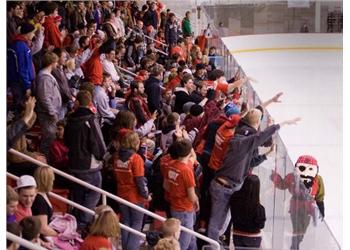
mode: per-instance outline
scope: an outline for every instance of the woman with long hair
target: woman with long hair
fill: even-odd
[[[241,189],[233,194],[231,200],[231,213],[234,230],[233,233],[233,240],[236,250],[239,250],[240,248],[247,249],[250,247],[255,249],[260,247],[262,239],[261,234],[261,229],[264,228],[265,223],[266,219],[265,209],[260,203],[260,181],[257,175],[250,175],[246,177],[246,178]]]

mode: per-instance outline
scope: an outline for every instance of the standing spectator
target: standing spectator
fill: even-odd
[[[271,125],[261,132],[257,132],[250,135],[244,135],[236,134],[230,142],[230,143],[221,168],[216,172],[215,176],[210,185],[211,204],[211,213],[208,230],[208,237],[219,241],[219,232],[227,216],[229,208],[229,200],[232,194],[240,189],[251,167],[259,166],[251,164],[253,152],[260,146],[270,139],[275,132],[280,129],[281,126],[294,124],[301,119],[297,118],[292,120],[288,120],[276,125]],[[260,125],[262,113],[259,109],[253,109],[247,113],[247,117],[249,124],[257,130]]]
[[[35,28],[32,24],[24,23],[20,28],[20,35],[15,36],[12,44],[8,53],[8,81],[14,100],[15,109],[20,110],[25,100],[25,98],[31,95],[32,82],[35,78],[35,74],[31,50],[29,46],[35,34]]]
[[[152,2],[150,7],[145,13],[143,18],[143,22],[146,27],[151,26],[155,29],[153,30],[157,30],[158,26],[158,15],[156,9],[156,3],[154,2]]]
[[[178,24],[176,20],[176,17],[174,13],[170,13],[169,16],[169,17],[165,25],[165,41],[170,47],[171,48],[175,46],[178,40],[178,28],[179,30]]]
[[[233,194],[230,202],[231,210],[232,221],[234,229],[233,232],[233,240],[235,249],[260,248],[262,239],[261,235],[261,231],[264,227],[266,219],[265,208],[260,203],[260,182],[258,176],[254,175],[249,175],[245,180],[241,189]]]
[[[90,38],[87,36],[81,36],[78,40],[79,49],[78,49],[76,58],[75,59],[76,64],[76,68],[78,68],[84,63],[88,60],[91,55],[92,52],[90,48]]]
[[[130,87],[131,88],[131,92],[129,98],[127,99],[127,103],[129,110],[131,110],[135,115],[137,119],[138,124],[136,125],[139,127],[145,123],[150,119],[152,115],[149,110],[147,104],[147,99],[145,95],[144,94],[145,89],[142,81],[137,81],[139,82],[132,83]]]
[[[81,68],[85,77],[85,80],[91,82],[96,85],[100,85],[102,83],[103,79],[103,67],[100,58],[101,53],[100,50],[100,46],[101,44],[99,40],[98,43],[96,47],[91,53],[92,53],[90,57],[86,62],[81,65]]]
[[[102,179],[101,175],[102,161],[104,155],[106,151],[106,147],[102,135],[100,127],[94,114],[90,109],[89,106],[92,102],[92,95],[87,91],[81,91],[77,94],[78,108],[68,118],[64,136],[65,145],[69,148],[69,170],[72,174],[72,175],[97,187],[101,187]],[[92,209],[97,205],[100,198],[100,194],[96,192],[77,184],[76,184],[72,190],[72,200],[87,208]],[[84,228],[92,221],[93,216],[87,213],[79,211],[74,211],[78,222],[78,229]]]
[[[152,113],[157,110],[160,110],[162,106],[161,99],[161,90],[163,75],[164,70],[163,66],[159,65],[155,65],[152,69],[150,78],[145,82],[145,92],[147,95],[147,100],[149,111]]]
[[[58,64],[56,68],[52,70],[52,74],[55,78],[58,84],[61,96],[62,101],[62,105],[61,110],[59,115],[59,119],[63,119],[65,116],[68,110],[68,106],[71,101],[72,103],[72,94],[69,86],[67,77],[66,76],[64,70],[65,65],[66,67],[67,57],[68,57],[67,53],[64,49],[58,48],[57,48],[52,51],[57,55],[58,59]]]
[[[144,176],[144,162],[141,156],[137,152],[140,146],[140,139],[136,132],[130,131],[125,134],[121,139],[119,152],[114,155],[113,163],[115,176],[117,183],[117,195],[122,198],[139,206],[143,207],[146,200],[150,201],[150,197],[148,191],[146,179]],[[129,226],[135,230],[140,231],[142,227],[143,213],[137,211],[125,205],[120,204],[121,217],[121,221],[124,225]],[[125,230],[122,230],[122,241],[123,249],[139,249],[140,243],[140,237]]]
[[[70,18],[71,31],[72,33],[78,29],[78,26],[82,24],[85,25],[87,24],[85,17],[86,8],[84,2],[85,1],[78,1],[74,11],[71,13]]]
[[[163,174],[164,180],[164,188],[167,192],[167,196],[169,200],[172,217],[179,219],[182,225],[183,226],[193,230],[193,227],[195,223],[195,212],[199,210],[199,205],[198,198],[195,192],[195,182],[193,166],[196,158],[191,142],[185,139],[181,139],[174,142],[169,149],[170,156],[175,160],[165,170]],[[197,249],[195,237],[187,233],[181,232],[179,241],[180,243],[181,249],[185,250],[189,249],[193,250]]]
[[[17,26],[16,17],[17,19],[20,15],[20,11],[21,7],[19,2],[15,1],[9,1],[11,2],[7,2],[7,45],[11,45],[9,44],[12,43],[12,39],[17,35]]]
[[[192,34],[191,22],[190,20],[191,12],[189,11],[188,10],[185,14],[185,16],[183,20],[182,21],[182,29],[183,35],[184,37],[189,36],[193,35]]]
[[[110,74],[111,77],[113,82],[116,83],[120,80],[120,76],[118,74],[114,62],[115,64],[115,59],[116,53],[114,49],[110,47],[111,48],[106,49],[105,53],[105,57],[102,61],[103,71],[109,74]]]
[[[136,69],[140,67],[141,60],[144,56],[145,54],[144,47],[143,45],[144,41],[142,37],[138,35],[136,35],[135,39],[127,48],[126,56],[126,60],[128,64],[128,66],[133,68]]]
[[[51,143],[55,138],[56,128],[56,124],[59,119],[60,114],[61,110],[62,102],[61,96],[58,84],[52,73],[53,70],[56,69],[58,63],[58,59],[57,55],[51,52],[47,52],[44,56],[42,62],[43,67],[39,73],[36,79],[36,85],[35,92],[37,100],[37,104],[36,108],[39,122],[41,127],[42,134],[42,138],[40,148],[47,158],[48,156],[49,147]]]
[[[89,235],[85,238],[84,242],[80,248],[81,250],[109,249],[107,250],[113,249],[113,245],[118,250],[118,242],[120,238],[120,229],[118,216],[114,212],[111,207],[105,205],[101,205],[95,209],[95,213],[96,213],[94,221],[90,227],[89,231]]]
[[[104,22],[102,26],[102,29],[106,34],[109,40],[110,39],[116,39],[121,36],[118,34],[118,30],[116,26],[115,25],[115,18],[116,18],[114,13],[110,13],[105,17]]]
[[[50,50],[54,48],[61,48],[63,39],[59,30],[59,29],[55,23],[55,19],[58,14],[58,7],[56,3],[54,2],[47,2],[45,8],[45,14],[46,16],[45,21],[43,25],[45,29],[44,48]]]
[[[18,203],[19,198],[17,193],[16,192],[11,186],[7,185],[7,190],[6,197],[7,201],[6,202],[7,223],[12,223],[16,221],[16,217],[15,214],[17,209]]]
[[[41,223],[40,233],[45,236],[57,236],[58,234],[54,229],[49,226],[50,221],[51,223],[51,218],[53,214],[53,210],[52,205],[48,197],[48,193],[52,191],[53,187],[54,179],[54,172],[50,167],[46,166],[42,166],[37,168],[34,174],[35,179],[37,184],[37,194],[33,203],[32,208],[32,215],[39,219]]]
[[[30,216],[32,216],[32,213],[31,208],[37,194],[36,188],[37,186],[35,179],[31,176],[27,175],[23,175],[17,180],[17,184],[15,189],[18,193],[19,201],[16,212],[15,211],[16,221],[19,222],[24,218]]]
[[[120,9],[116,9],[115,12],[115,17],[114,22],[115,26],[117,29],[117,34],[118,38],[120,37],[124,37],[125,35],[125,25],[122,19],[121,18],[121,11]]]

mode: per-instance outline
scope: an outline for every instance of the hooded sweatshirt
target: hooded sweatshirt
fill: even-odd
[[[68,117],[67,124],[65,128],[64,141],[69,150],[68,156],[69,160],[69,168],[72,173],[94,172],[102,168],[102,160],[105,153],[106,149],[101,130],[97,120],[93,112],[89,108],[79,107],[75,112]]]
[[[131,202],[136,204],[144,202],[148,197],[148,191],[146,178],[144,176],[144,162],[141,156],[131,149],[120,148],[118,153],[114,157],[113,161],[114,175],[117,181],[117,192],[118,196]]]

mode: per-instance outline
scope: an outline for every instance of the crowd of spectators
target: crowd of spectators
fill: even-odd
[[[259,183],[250,170],[262,163],[273,150],[272,135],[283,125],[297,123],[297,118],[260,130],[260,124],[267,105],[280,100],[281,92],[258,107],[248,107],[242,89],[248,78],[239,70],[232,79],[226,80],[225,74],[216,63],[216,47],[207,47],[211,34],[209,25],[198,37],[194,37],[190,11],[185,12],[182,20],[159,0],[149,0],[143,5],[138,1],[7,1],[7,146],[67,173],[96,187],[102,188],[136,205],[156,212],[164,211],[169,219],[164,223],[162,237],[153,245],[153,249],[196,249],[202,243],[188,233],[180,232],[180,225],[205,234],[218,242],[227,228],[235,227],[234,243],[243,247],[260,246],[260,234],[265,218],[264,209],[259,202]],[[141,237],[119,228],[119,214],[121,223],[138,231],[143,229],[146,219],[144,214],[121,204],[116,204],[108,199],[109,206],[101,205],[101,194],[57,176],[50,167],[36,165],[22,158],[8,153],[8,171],[21,177],[13,187],[7,186],[7,229],[32,242],[50,249],[57,247],[56,238],[63,239],[53,224],[56,210],[48,195],[54,189],[68,189],[71,200],[95,212],[95,216],[75,208],[70,211],[78,223],[75,229],[83,239],[80,249],[141,249]],[[259,221],[254,220],[245,213],[239,214],[246,209],[258,215]],[[258,146],[270,147],[265,154],[259,154]],[[7,241],[7,249],[16,249],[16,244]],[[230,220],[230,207],[232,212],[231,224],[225,222]],[[244,197],[247,192],[255,197]]]

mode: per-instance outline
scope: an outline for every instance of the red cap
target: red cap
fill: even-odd
[[[231,128],[233,128],[237,126],[241,118],[239,115],[235,114],[233,116],[232,114],[226,122],[225,121],[226,127]]]
[[[296,163],[296,165],[300,163],[310,164],[313,165],[318,166],[317,160],[312,156],[308,155],[303,155],[299,157]]]

